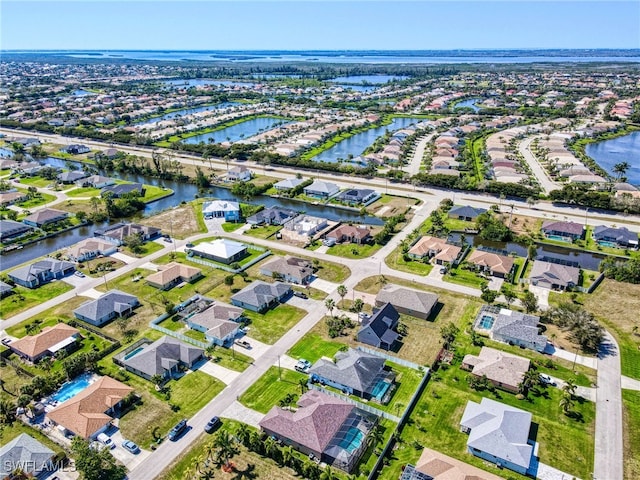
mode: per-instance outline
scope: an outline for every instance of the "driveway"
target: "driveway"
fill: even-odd
[[[211,361],[207,361],[200,366],[198,370],[202,371],[215,378],[220,380],[227,385],[237,378],[241,373],[221,366],[216,363]],[[213,355],[215,356],[215,351]]]
[[[82,291],[82,296],[88,297],[92,299],[96,299],[100,297],[100,296],[104,294],[103,292],[100,292],[93,288],[91,288],[87,290],[83,292]]]
[[[330,294],[335,291],[338,286],[337,284],[321,279],[315,276],[312,282],[308,285],[314,288],[322,291],[328,294]]]
[[[139,259],[136,258],[125,254],[121,252],[117,252],[112,254],[109,256],[117,259],[120,260],[126,264],[129,264]],[[168,245],[164,242],[157,242],[165,246]]]
[[[592,402],[596,402],[596,389],[589,387],[578,386],[575,393],[576,395]],[[551,377],[556,383],[556,388],[561,389],[563,388],[566,382],[562,380],[552,376]]]
[[[549,308],[548,297],[549,299],[549,294],[550,290],[539,286],[529,284],[529,290],[537,297],[539,307],[541,310],[545,310]]]
[[[141,449],[138,454],[134,454],[123,448],[121,443],[125,440],[120,430],[118,429],[109,434],[116,447],[109,452],[130,470],[134,468],[147,458],[153,452]]]
[[[241,337],[241,340],[247,341],[251,347],[249,350],[237,345],[232,346],[236,351],[248,356],[255,360],[265,354],[272,346],[261,342],[251,337],[251,327],[245,327],[248,336]]]
[[[550,466],[540,462],[536,473],[536,478],[540,480],[573,480],[578,478],[573,475],[571,475],[554,468]]]
[[[236,420],[245,423],[259,429],[259,422],[263,419],[265,415],[261,413],[244,406],[239,401],[235,401],[222,412],[220,416]]]
[[[599,367],[597,358],[592,357],[588,357],[579,355],[575,352],[560,349],[556,349],[552,344],[548,343],[544,351],[544,353],[564,359],[571,362],[574,362],[595,370]]]
[[[93,279],[93,278],[85,276],[83,277],[76,276],[75,274],[66,277],[62,279],[63,282],[68,284],[74,287],[81,287],[89,285]]]

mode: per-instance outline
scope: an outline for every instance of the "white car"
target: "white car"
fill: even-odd
[[[115,444],[110,437],[103,433],[101,433],[97,436],[97,440],[104,445],[110,449],[111,449],[115,448]]]
[[[556,382],[548,375],[543,373],[540,373],[539,376],[541,382],[548,385],[555,386],[556,386]]]

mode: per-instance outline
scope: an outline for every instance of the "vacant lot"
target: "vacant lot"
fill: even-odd
[[[273,309],[269,310],[263,314],[245,310],[245,317],[250,320],[249,327],[249,336],[263,343],[273,344],[288,331],[292,329],[308,312],[291,305],[281,304]]]
[[[33,323],[38,323],[40,328],[55,325],[59,319],[67,321],[75,318],[73,314],[73,310],[86,301],[91,300],[87,297],[80,296],[76,296],[61,304],[51,308],[35,316],[6,329],[7,334],[20,338],[27,334],[27,325]]]
[[[313,363],[323,357],[333,358],[335,354],[339,351],[347,348],[345,344],[338,342],[326,340],[322,334],[312,331],[304,336],[296,345],[289,350],[288,354],[295,359],[303,358]],[[317,324],[314,329],[318,328]]]
[[[185,204],[150,217],[141,219],[139,223],[162,229],[164,233],[172,234],[174,237],[182,239],[197,234],[207,232],[203,222],[199,222],[194,207],[190,204]]]
[[[384,218],[405,213],[411,206],[419,203],[419,200],[412,198],[395,196],[384,194],[379,199],[365,208],[368,213]]]
[[[240,398],[240,402],[244,405],[259,412],[266,414],[272,407],[278,405],[280,401],[289,393],[295,396],[296,400],[303,393],[303,388],[300,383],[301,380],[307,381],[308,377],[307,375],[283,368],[279,369],[275,366],[271,366],[269,370],[252,385]]]
[[[20,286],[14,287],[14,293],[4,298],[0,302],[0,318],[6,319],[39,304],[43,303],[74,288],[70,284],[57,280],[46,284],[35,289],[31,289]]]

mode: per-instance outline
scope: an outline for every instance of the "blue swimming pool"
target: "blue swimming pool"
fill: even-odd
[[[353,427],[349,427],[343,438],[339,441],[339,446],[344,449],[349,453],[353,453],[357,449],[360,447],[365,436],[363,432],[357,428]]]
[[[546,238],[550,240],[552,240],[564,242],[571,242],[567,238],[559,235],[547,235]]]
[[[495,320],[493,316],[487,315],[483,315],[478,325],[478,328],[490,330],[488,329],[491,329],[493,325]]]
[[[371,395],[378,400],[381,400],[390,387],[392,385],[388,382],[386,382],[382,380],[379,380],[373,388],[371,392]]]
[[[137,354],[144,349],[144,346],[141,346],[128,353],[124,356],[124,360],[127,360],[131,358]]]
[[[61,387],[55,394],[51,395],[50,400],[60,403],[70,399],[88,387],[95,379],[94,374],[86,373],[77,377],[73,380],[65,383]]]

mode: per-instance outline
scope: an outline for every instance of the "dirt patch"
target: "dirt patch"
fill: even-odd
[[[517,235],[527,235],[539,232],[543,220],[537,218],[515,214],[511,215],[510,213],[505,213],[501,215],[501,217],[504,223],[509,226],[512,231]]]
[[[373,214],[382,218],[387,218],[405,213],[409,208],[417,203],[416,199],[409,198],[405,197],[385,196],[368,206],[366,210],[369,214]]]
[[[167,233],[172,229],[173,236],[177,238],[184,238],[201,232],[196,215],[193,208],[189,203],[178,207],[141,220],[140,223],[142,224],[160,228]]]

